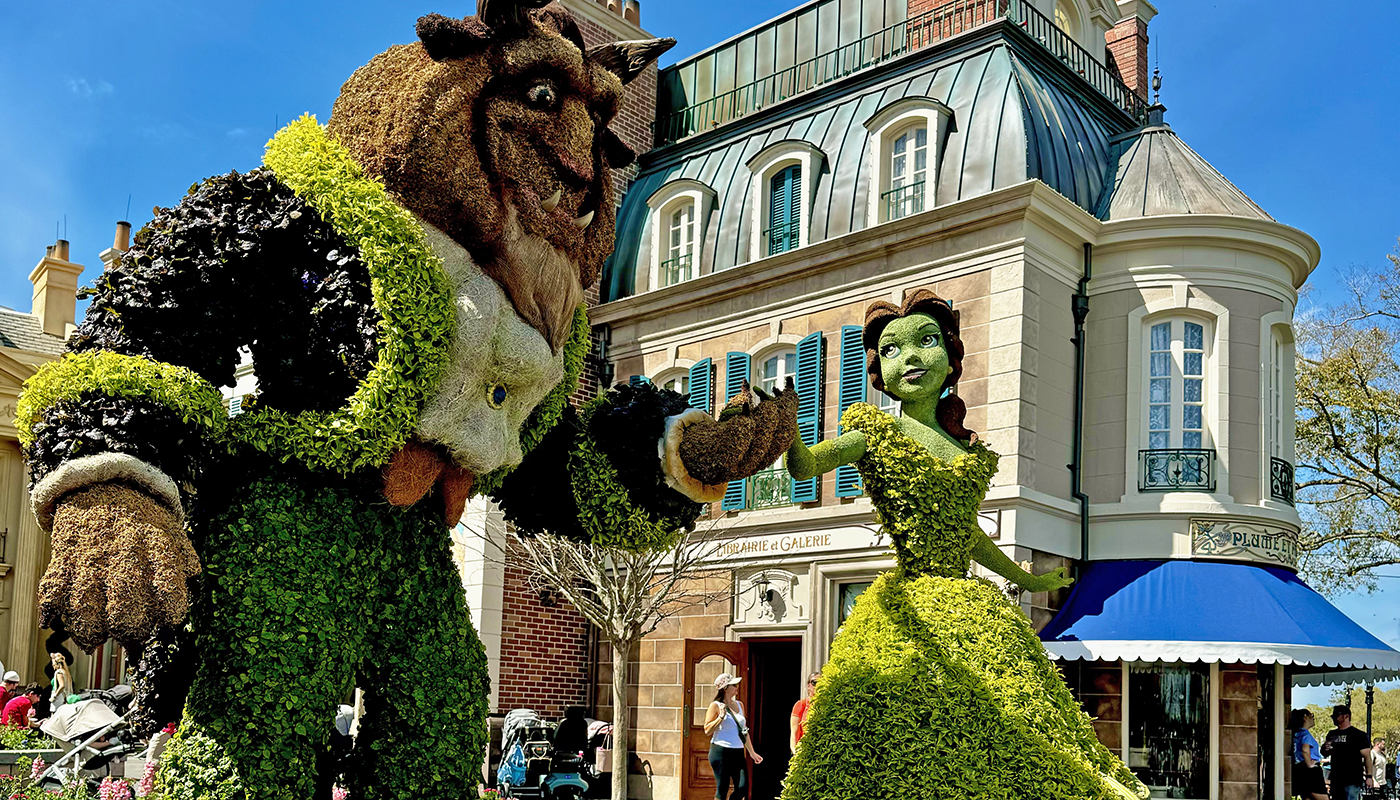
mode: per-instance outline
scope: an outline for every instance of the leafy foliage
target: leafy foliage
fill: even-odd
[[[468,618],[461,583],[452,563],[439,512],[430,502],[406,509],[391,507],[330,475],[274,466],[258,459],[230,467],[228,475],[257,475],[250,484],[236,483],[212,506],[221,510],[207,525],[206,590],[193,615],[201,661],[186,713],[157,781],[160,796],[173,798],[310,797],[317,756],[327,748],[333,709],[355,685],[366,687],[369,698],[352,785],[358,797],[466,797],[485,751],[489,679],[484,653]]]
[[[698,514],[698,504],[690,503],[689,518],[655,513],[633,502],[627,487],[621,481],[617,469],[593,436],[579,436],[568,461],[574,499],[578,507],[580,525],[587,539],[595,546],[620,548],[639,551],[658,551],[672,546],[683,533],[683,527],[691,523]],[[589,403],[581,413],[581,428],[589,431],[595,415],[609,411],[612,399],[606,395]]]
[[[1353,301],[1343,306],[1317,310],[1295,324],[1297,360],[1296,476],[1298,509],[1304,523],[1300,544],[1303,554],[1300,564],[1310,583],[1327,592],[1375,588],[1375,568],[1400,562],[1400,462],[1400,256],[1391,255],[1387,268],[1359,273],[1352,279]]]
[[[71,353],[56,361],[44,364],[26,383],[18,404],[16,426],[22,445],[31,449],[39,430],[42,414],[61,401],[77,402],[85,397],[98,394],[116,398],[131,398],[151,401],[173,411],[183,423],[195,425],[216,434],[222,430],[226,417],[219,392],[192,370],[135,356],[106,351]],[[48,443],[45,449],[59,451],[74,447],[72,443]]]
[[[145,398],[115,397],[91,391],[76,400],[61,400],[43,411],[33,428],[34,442],[28,452],[32,486],[67,460],[108,452],[128,454],[155,466],[180,484],[194,481],[208,452],[207,440],[198,425],[184,422],[173,409]]]
[[[882,576],[862,595],[834,643],[783,790],[782,800],[866,800],[873,798],[928,800],[951,797],[1006,800],[1077,798],[1120,798],[1147,791],[1097,739],[1091,721],[1071,695],[1027,620],[989,581],[892,572]],[[1115,787],[1104,774],[1132,790]]]
[[[57,743],[39,731],[9,726],[0,726],[0,749],[9,750],[33,750],[57,747]]]
[[[968,452],[949,462],[932,456],[926,448],[899,430],[895,418],[866,403],[856,403],[842,415],[841,425],[847,430],[862,430],[867,440],[865,455],[857,464],[886,532],[890,535],[900,565],[911,573],[960,577],[966,574],[976,536],[982,535],[975,514],[997,469],[998,455],[979,443],[974,443]]]

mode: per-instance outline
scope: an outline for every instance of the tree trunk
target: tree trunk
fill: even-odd
[[[628,800],[628,776],[630,768],[629,736],[630,732],[630,709],[627,674],[630,650],[633,642],[624,643],[612,642],[613,656],[612,694],[613,698],[613,763],[611,800]]]

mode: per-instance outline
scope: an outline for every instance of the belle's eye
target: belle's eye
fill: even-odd
[[[880,350],[880,356],[884,358],[892,358],[898,355],[901,349],[895,344],[886,344]]]
[[[920,339],[921,346],[925,348],[935,346],[938,342],[938,338],[936,334],[927,334]]]
[[[507,389],[504,385],[498,384],[489,389],[487,401],[489,406],[493,408],[501,408],[506,400],[508,395]]]
[[[541,83],[533,86],[527,90],[526,95],[527,102],[533,107],[540,110],[551,110],[557,105],[558,97],[553,87],[547,83]]]

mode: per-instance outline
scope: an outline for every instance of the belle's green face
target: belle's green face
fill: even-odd
[[[930,315],[920,313],[897,319],[889,323],[882,332],[878,344],[881,374],[886,392],[905,402],[937,400],[941,394],[944,382],[952,370],[941,327]]]

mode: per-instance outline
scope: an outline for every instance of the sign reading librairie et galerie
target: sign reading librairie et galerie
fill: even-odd
[[[1191,523],[1192,555],[1226,559],[1253,561],[1296,568],[1298,560],[1298,543],[1296,533],[1283,528],[1225,520],[1193,519]]]

